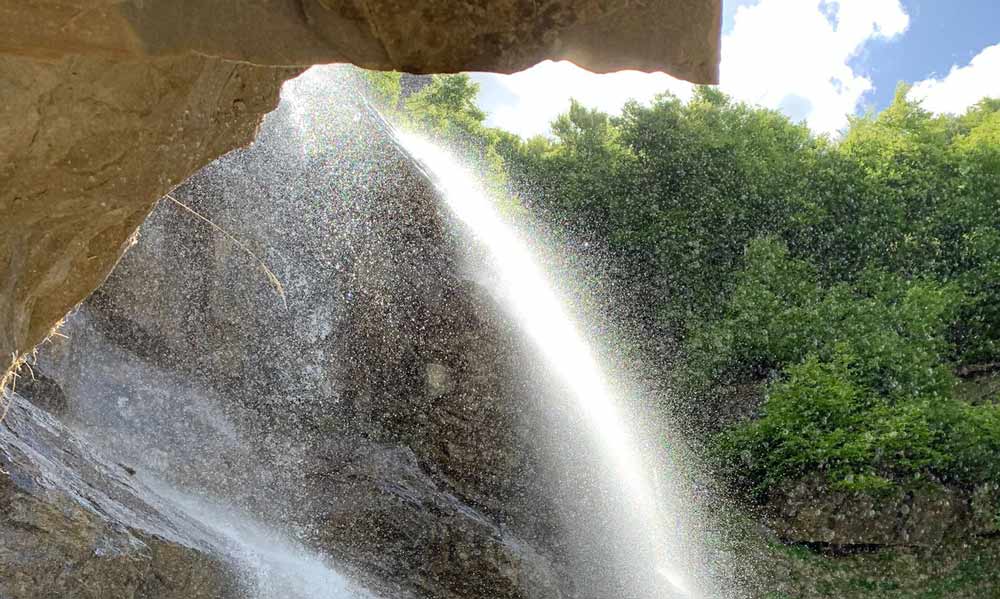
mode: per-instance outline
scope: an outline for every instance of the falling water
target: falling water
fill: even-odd
[[[295,498],[272,497],[267,491],[275,476],[287,476],[274,486],[290,497],[301,487],[301,457],[285,445],[263,455],[216,406],[224,404],[177,375],[151,367],[107,344],[97,334],[80,335],[75,342],[79,354],[100,357],[83,368],[89,378],[76,377],[79,388],[66,389],[75,397],[106,398],[106,403],[79,403],[70,418],[73,428],[117,458],[138,467],[139,479],[151,490],[149,500],[181,513],[207,531],[213,545],[247,573],[247,599],[341,599],[370,597],[319,555],[296,543],[285,516],[296,509]],[[705,565],[684,492],[658,454],[645,442],[624,408],[623,397],[557,292],[554,282],[516,230],[504,221],[475,175],[440,147],[410,134],[396,133],[399,146],[416,161],[435,185],[448,211],[489,258],[491,286],[543,360],[559,396],[568,397],[598,446],[611,494],[609,513],[591,516],[620,528],[620,539],[595,538],[598,554],[607,544],[629,561],[629,575],[639,579],[628,598],[687,597],[691,599],[720,596],[706,581]],[[345,84],[343,78],[326,77],[323,69],[314,69],[286,87],[282,104],[289,109],[294,131],[281,132],[284,141],[308,158],[310,144],[330,143],[321,127],[335,127],[334,120],[311,117],[317,106],[329,105],[332,87]],[[285,173],[269,166],[283,201],[302,201]],[[378,164],[378,154],[366,150],[364,156],[339,156],[340,160],[368,161],[372,171],[389,170]],[[118,396],[117,389],[131,388],[141,381],[135,401]],[[585,531],[589,528],[607,532],[593,522],[579,521],[571,525]],[[265,513],[258,511],[260,501],[286,504]],[[239,481],[225,480],[234,477],[227,458],[242,469]],[[295,311],[295,284],[291,284],[289,303]],[[282,464],[268,463],[260,455],[286,460]],[[303,328],[314,328],[313,320],[302,318]],[[594,576],[616,576],[619,571],[612,569]],[[259,497],[245,497],[239,493],[248,488]],[[289,247],[305,239],[288,239]],[[312,169],[322,161],[301,165]],[[85,327],[81,314],[75,325]]]
[[[208,499],[185,494],[170,487],[146,480],[147,484],[174,506],[212,532],[219,546],[248,576],[247,592],[250,599],[374,599],[373,595],[361,589],[338,572],[317,554],[289,540],[283,535],[226,506],[218,505]]]
[[[336,570],[326,559],[291,539],[289,532],[260,522],[283,522],[281,508],[267,511],[250,507],[256,497],[240,497],[239,488],[251,494],[282,477],[295,477],[294,464],[263,459],[260,448],[219,407],[219,400],[213,393],[175,373],[166,372],[110,342],[92,322],[85,307],[69,317],[62,331],[73,340],[72,346],[42,356],[40,360],[48,372],[59,375],[68,394],[86,400],[73,402],[64,424],[96,451],[89,462],[110,464],[110,471],[119,469],[115,465],[128,464],[132,473],[127,486],[142,502],[154,507],[179,542],[196,547],[207,547],[228,558],[240,575],[243,599],[370,599],[374,596]],[[144,529],[149,527],[125,506],[119,506],[117,510],[118,522]],[[62,480],[72,476],[72,468],[60,468],[55,464],[46,468],[49,479]],[[282,447],[283,459],[292,461],[298,458]],[[295,482],[279,482],[287,493]],[[273,506],[281,503],[273,496],[268,502]]]
[[[496,286],[502,290],[503,300],[523,329],[533,340],[555,378],[565,387],[595,434],[605,455],[611,462],[614,475],[625,488],[626,504],[620,508],[632,512],[634,525],[646,527],[645,541],[651,549],[650,563],[644,564],[647,576],[662,578],[673,592],[688,597],[703,596],[685,572],[690,566],[684,558],[692,548],[688,546],[670,546],[670,539],[685,538],[681,530],[664,530],[661,520],[663,508],[650,481],[651,467],[640,451],[609,383],[591,349],[556,293],[546,274],[532,255],[528,246],[504,220],[475,176],[444,149],[416,135],[398,132],[399,143],[426,169],[426,174],[436,183],[447,206],[492,256],[499,280]],[[641,551],[633,558],[642,561]]]
[[[597,538],[590,541],[597,546],[617,546],[635,582],[629,585],[631,596],[646,598],[672,596],[693,598],[722,596],[711,581],[698,522],[679,468],[667,466],[679,457],[666,460],[640,432],[625,412],[614,381],[606,376],[597,357],[558,294],[552,276],[543,269],[529,246],[497,211],[496,204],[484,188],[479,177],[446,150],[424,138],[386,125],[402,148],[433,182],[448,210],[489,257],[489,273],[479,273],[495,280],[489,285],[535,347],[547,367],[545,375],[556,384],[558,396],[569,397],[597,444],[608,484],[600,489],[613,488],[611,505],[604,504],[611,514],[587,515],[605,521],[613,521],[618,530],[618,539]],[[305,145],[323,138],[304,124],[309,113],[322,109],[334,86],[341,84],[327,68],[315,67],[286,86],[283,99],[290,104]],[[313,116],[311,122],[323,121]],[[581,521],[570,525],[581,527]]]

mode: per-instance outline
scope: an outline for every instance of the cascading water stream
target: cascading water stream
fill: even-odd
[[[652,547],[653,563],[647,564],[647,575],[662,577],[673,592],[690,598],[701,595],[682,572],[676,560],[682,556],[683,547],[667,547],[667,532],[663,528],[656,495],[647,475],[648,469],[600,366],[587,342],[563,306],[547,276],[532,255],[527,246],[505,222],[476,178],[456,159],[440,147],[416,135],[397,131],[399,143],[425,170],[430,179],[437,185],[446,205],[491,255],[499,278],[498,287],[503,290],[503,301],[536,345],[554,376],[568,391],[597,437],[603,451],[613,464],[615,475],[626,488],[629,504],[620,506],[627,510],[637,510],[633,517],[648,527],[645,540]]]
[[[147,480],[146,484],[173,506],[205,527],[218,541],[220,548],[248,575],[247,594],[249,599],[373,599],[373,595],[359,588],[329,565],[318,555],[231,509],[194,496],[187,495],[160,483]]]
[[[242,599],[370,599],[374,596],[336,570],[324,557],[292,540],[290,533],[262,523],[277,517],[273,514],[252,515],[241,499],[225,488],[226,479],[239,480],[242,486],[258,486],[277,475],[268,469],[284,469],[283,464],[255,464],[259,459],[252,444],[219,407],[213,394],[173,373],[163,371],[109,342],[90,321],[86,309],[69,316],[64,330],[75,339],[74,355],[43,356],[43,363],[50,372],[59,373],[75,370],[73,362],[84,354],[87,366],[78,374],[64,380],[69,394],[92,400],[78,402],[67,417],[66,426],[96,450],[90,462],[106,461],[112,471],[127,463],[132,470],[129,487],[142,503],[152,506],[179,542],[196,547],[208,547],[227,558],[239,575]],[[147,528],[127,506],[117,508],[120,524]],[[57,480],[70,478],[73,471],[53,463],[47,470],[48,477]],[[235,466],[242,472],[229,472]]]
[[[369,421],[346,419],[332,432],[320,426],[325,418],[348,414],[333,383],[329,398],[303,382],[315,381],[355,354],[324,342],[334,331],[353,344],[346,308],[354,294],[335,295],[339,284],[349,291],[368,288],[354,282],[378,278],[380,271],[369,266],[383,254],[357,251],[354,279],[339,273],[354,239],[362,250],[375,246],[393,259],[381,264],[391,285],[372,287],[389,298],[403,284],[394,278],[404,266],[427,263],[426,255],[404,247],[409,237],[377,236],[391,227],[371,228],[381,218],[418,241],[427,233],[405,217],[411,184],[422,192],[422,208],[445,226],[458,223],[457,247],[470,238],[485,252],[488,264],[470,276],[480,277],[514,319],[506,318],[534,346],[523,353],[541,357],[546,371],[523,376],[539,378],[539,394],[571,399],[553,412],[562,428],[531,449],[539,454],[556,451],[564,436],[580,437],[578,419],[596,441],[572,445],[599,455],[565,477],[557,464],[551,471],[521,470],[539,492],[552,492],[552,504],[573,503],[574,493],[585,500],[559,512],[531,506],[520,516],[546,533],[561,553],[552,578],[587,597],[610,596],[632,599],[720,597],[705,580],[705,560],[689,524],[691,506],[657,451],[649,451],[624,408],[623,397],[557,293],[555,282],[513,227],[504,221],[475,175],[441,148],[418,137],[396,131],[356,98],[346,107],[330,101],[347,78],[316,68],[284,88],[282,101],[288,120],[275,120],[261,151],[267,156],[254,171],[239,170],[239,161],[218,165],[217,175],[236,189],[230,194],[235,212],[259,208],[267,239],[291,256],[275,266],[288,288],[288,308],[269,312],[257,302],[240,303],[240,294],[179,293],[174,315],[149,278],[127,302],[149,307],[150,328],[178,343],[203,335],[203,328],[189,311],[216,310],[218,332],[257,331],[246,320],[259,316],[266,337],[226,337],[210,356],[221,374],[250,373],[263,381],[222,400],[216,378],[193,384],[160,355],[133,354],[112,337],[89,329],[86,308],[67,325],[77,357],[44,363],[49,373],[64,373],[62,384],[77,401],[65,423],[128,469],[142,499],[168,515],[177,513],[201,543],[228,557],[245,576],[245,599],[364,599],[372,595],[342,575],[321,553],[351,543],[351,537],[315,538],[324,530],[308,510],[318,505],[340,525],[358,520],[338,491],[358,476],[350,471],[317,493],[322,503],[307,504],[307,472],[336,473],[352,452],[330,453],[317,471],[306,469],[315,446],[334,452],[327,443],[303,443],[302,420],[315,426],[319,440],[346,434],[350,425]],[[497,578],[484,578],[478,593],[433,596],[488,596],[512,577],[508,565],[532,559],[549,568],[549,562],[491,516],[460,500],[421,470],[403,468],[408,462],[383,462],[383,456],[411,455],[406,451],[372,455],[371,483],[380,493],[363,498],[410,501],[390,507],[425,528],[435,528],[442,507],[451,511],[455,532],[416,554],[399,573],[379,574],[393,549],[390,537],[364,545],[378,561],[369,588],[393,591],[408,572],[434,566],[426,580],[434,583],[440,574],[478,575],[484,566],[437,560],[447,553],[499,552]],[[430,403],[411,380],[392,388],[388,410],[414,395]],[[281,424],[246,425],[260,415],[247,408],[304,416]],[[393,353],[381,358],[389,368],[380,372],[362,352],[357,361],[366,376],[403,369]],[[296,375],[260,374],[271,362],[239,361],[246,356],[271,356]],[[526,596],[550,596],[532,578],[518,578],[515,588]],[[226,280],[225,253],[219,251],[210,275]],[[338,203],[337,221],[318,200],[329,191]],[[359,313],[374,326],[385,326],[385,310]],[[331,238],[331,227],[339,226],[337,251],[316,251]],[[298,179],[329,170],[338,174],[306,185]],[[185,361],[208,353],[197,344],[179,354]],[[276,190],[265,202],[250,185]],[[395,212],[384,209],[388,193],[396,193]],[[402,528],[399,537],[418,537],[422,530]],[[391,184],[398,188],[368,197],[368,192]],[[380,150],[367,142],[369,132],[382,141]],[[422,278],[439,281],[438,271],[420,272]],[[347,528],[350,535],[365,537],[366,529]],[[162,260],[153,244],[146,259]],[[410,175],[394,182],[394,167]],[[354,572],[371,573],[347,559]],[[588,588],[595,580],[612,591]],[[466,540],[466,531],[486,531]],[[588,475],[603,479],[591,486]],[[308,201],[321,206],[310,213]]]
[[[621,534],[615,539],[598,538],[586,542],[608,547],[597,552],[618,552],[616,559],[627,561],[628,576],[634,579],[628,592],[632,597],[707,597],[718,595],[705,563],[703,548],[688,494],[681,490],[680,473],[677,467],[664,468],[663,456],[644,441],[623,410],[623,402],[556,291],[552,279],[526,244],[503,218],[477,176],[441,147],[418,136],[397,130],[368,106],[372,122],[381,123],[433,184],[447,209],[488,256],[488,273],[482,273],[496,292],[497,298],[532,343],[547,367],[544,376],[552,380],[558,396],[569,397],[597,444],[606,485],[613,490],[603,507],[612,514],[590,515],[614,524]],[[323,138],[311,128],[324,121],[318,115],[327,110],[325,100],[339,82],[328,69],[314,68],[287,85],[282,99],[290,103],[304,147]]]

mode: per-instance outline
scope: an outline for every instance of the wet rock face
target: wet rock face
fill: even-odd
[[[12,396],[9,413],[0,427],[0,597],[7,599],[69,598],[188,599],[237,598],[235,573],[207,548],[180,539],[185,535],[140,496],[124,467],[103,462],[87,445],[81,443],[51,416],[17,396]]]
[[[768,525],[783,539],[792,542],[813,543],[835,547],[868,546],[892,546],[935,547],[946,541],[977,534],[994,535],[997,527],[996,514],[988,506],[992,505],[998,491],[984,486],[971,492],[935,485],[929,483],[918,489],[893,491],[878,495],[857,492],[829,491],[818,480],[805,480],[774,493],[768,500],[772,512]]]
[[[311,507],[318,525],[315,542],[360,571],[376,585],[390,590],[406,589],[424,597],[459,598],[473,597],[554,599],[565,596],[559,588],[564,587],[552,562],[524,539],[497,523],[493,516],[475,509],[430,477],[411,450],[399,447],[359,443],[350,448],[330,447],[314,454],[307,476],[310,482],[322,488]]]
[[[29,369],[18,378],[16,387],[19,394],[35,405],[55,416],[65,413],[68,406],[67,396],[57,381],[45,374],[39,368]]]
[[[265,122],[257,144],[212,164],[173,194],[238,239],[245,249],[171,202],[160,203],[117,269],[81,311],[106,338],[158,368],[213,389],[224,412],[240,414],[261,446],[246,457],[256,465],[234,461],[232,480],[255,468],[280,483],[246,502],[266,511],[272,495],[295,498],[290,509],[271,518],[297,526],[311,545],[352,568],[360,578],[389,595],[457,599],[569,597],[574,580],[565,574],[553,506],[542,471],[539,439],[551,433],[539,413],[540,399],[527,374],[535,367],[519,333],[467,267],[468,244],[448,220],[433,189],[356,96],[344,92],[318,120],[326,129],[317,142],[299,134],[295,111],[285,104]],[[117,381],[109,398],[71,380],[88,370],[86,359],[108,360],[107,351],[85,341],[91,333],[71,318],[64,338],[53,342],[49,351],[65,354],[60,372],[70,395],[89,389],[79,400],[95,405],[126,397],[131,407],[141,400]],[[268,264],[282,284],[282,298],[246,248]],[[297,459],[270,466],[272,457],[290,447]],[[133,429],[117,423],[116,434],[141,436],[141,423]]]

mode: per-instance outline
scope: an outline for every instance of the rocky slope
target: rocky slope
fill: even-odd
[[[110,462],[48,414],[15,394],[0,428],[0,595],[6,599],[67,598],[198,599],[237,598],[236,571],[207,543],[207,532],[161,504],[150,503],[151,493],[131,477],[127,467]]]

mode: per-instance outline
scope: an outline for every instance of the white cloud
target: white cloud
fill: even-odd
[[[488,95],[490,83],[498,82],[505,90],[495,94],[501,98],[486,98],[483,104],[490,116],[490,123],[526,137],[547,132],[551,121],[559,114],[567,110],[571,98],[575,98],[588,106],[616,114],[628,99],[647,101],[668,90],[685,99],[690,97],[693,85],[661,73],[646,74],[634,70],[602,75],[592,73],[567,62],[546,61],[530,69],[510,75],[474,74],[474,78],[480,82]]]
[[[970,106],[985,97],[1000,97],[1000,43],[986,48],[974,57],[968,65],[961,67],[955,65],[944,78],[930,78],[916,83],[909,93],[910,97],[921,99],[925,108],[938,113],[961,113]]]
[[[898,0],[761,0],[755,4],[739,7],[735,14],[732,31],[723,36],[721,72],[721,88],[741,100],[781,110],[796,120],[804,120],[817,132],[834,132],[846,125],[848,118],[872,84],[869,79],[854,72],[848,62],[869,40],[894,37],[906,30],[910,20]],[[669,90],[683,98],[689,97],[692,86],[662,74],[622,73],[598,76],[569,64],[548,62],[514,75],[477,75],[486,92],[483,103],[491,115],[491,123],[525,135],[547,132],[549,121],[567,108],[570,97],[610,112],[617,112],[627,98],[649,101],[655,94]]]
[[[872,88],[871,80],[854,72],[848,61],[869,41],[876,38],[889,38],[901,34],[908,26],[908,18],[897,0],[842,0],[828,3],[803,0],[764,0],[755,5],[740,8],[736,13],[732,33],[724,37],[721,70],[721,84],[723,89],[739,99],[784,111],[795,120],[805,120],[814,131],[833,133],[847,124],[846,115],[853,113],[863,95]]]

